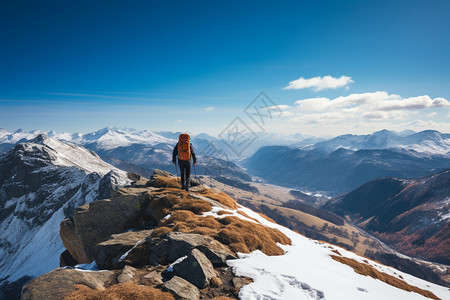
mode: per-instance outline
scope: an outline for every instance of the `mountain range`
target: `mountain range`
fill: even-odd
[[[93,151],[79,145],[58,140],[42,133],[30,140],[22,140],[0,156],[0,226],[1,230],[0,243],[1,258],[0,263],[1,271],[0,286],[2,290],[16,289],[32,278],[56,268],[62,261],[67,262],[67,257],[62,255],[64,247],[58,235],[59,224],[65,218],[69,221],[75,217],[75,225],[78,219],[74,215],[80,205],[84,207],[100,200],[109,205],[110,201],[117,195],[115,191],[121,187],[130,185],[138,176],[129,174],[105,162]],[[321,261],[320,256],[313,256],[315,252],[327,255],[326,249],[336,250],[348,263],[350,258],[364,264],[364,259],[344,250],[333,248],[327,244],[315,248],[314,241],[310,242],[280,226],[263,221],[259,215],[244,207],[240,214],[234,207],[230,212],[235,216],[245,216],[242,212],[266,226],[275,227],[294,241],[293,248],[286,248],[287,255],[282,259],[284,267],[280,269],[270,269],[265,273],[258,272],[260,264],[272,265],[270,256],[257,256],[248,256],[250,265],[243,264],[240,270],[238,266],[241,262],[237,260],[233,268],[238,276],[250,276],[256,283],[242,290],[242,297],[271,296],[262,283],[266,279],[274,283],[276,294],[271,295],[276,298],[288,297],[290,292],[300,297],[309,297],[313,294],[318,299],[323,298],[321,291],[332,299],[337,298],[339,288],[333,285],[328,286],[318,282],[313,272],[291,274],[287,267],[289,261],[295,260],[305,268],[310,269],[317,264],[334,265],[327,271],[340,272],[339,264],[334,264],[335,259]],[[435,294],[446,295],[441,288],[390,268],[370,263],[370,267],[398,278],[398,274],[410,285],[418,286],[422,289],[432,286]],[[390,294],[403,293],[368,282],[359,287],[371,295],[363,295],[374,298],[381,296],[375,291],[379,288]],[[213,193],[203,192],[188,201],[169,215],[180,209],[187,209],[195,212],[200,208],[188,206],[194,204],[193,199],[223,199]],[[86,143],[106,153],[127,149],[136,155],[132,147],[153,147],[134,143],[130,145],[101,150],[103,143]],[[100,216],[93,219],[103,224],[94,228],[115,228],[111,223],[132,208],[130,207],[112,217],[102,220]],[[131,194],[121,199],[131,199],[143,191],[146,185],[122,192]],[[346,273],[349,280],[342,283],[348,290],[350,281],[360,282],[364,276],[360,277]],[[159,193],[156,189],[171,186],[161,185],[155,177],[151,184],[160,184],[149,191]],[[310,264],[302,259],[304,252],[315,259]],[[149,213],[146,209],[137,214],[136,222]],[[159,159],[167,160],[167,152],[158,152],[163,156],[154,158],[156,163]],[[243,245],[234,245],[232,240],[243,241],[238,237],[230,237],[230,243],[237,247]],[[170,144],[157,142],[158,148],[165,144],[170,154]],[[214,218],[221,218],[214,207],[212,211]],[[318,215],[325,215],[318,212],[308,208],[308,212]],[[283,274],[281,281],[276,281],[276,274]],[[324,229],[322,233],[331,234],[331,230]],[[140,204],[132,209],[145,207]],[[84,227],[87,233],[94,231]],[[103,215],[104,209],[97,212]],[[285,210],[293,209],[288,205]],[[170,183],[174,179],[166,179]],[[209,231],[205,229],[202,234]],[[275,256],[273,262],[277,261]]]
[[[389,177],[380,178],[369,182],[359,187],[346,195],[333,199],[324,205],[324,207],[345,217],[400,252],[412,256],[448,265],[450,265],[450,168],[436,174],[416,179],[405,179]]]
[[[324,191],[332,195],[347,192],[369,181],[379,177],[390,176],[405,178],[415,178],[432,174],[444,169],[450,167],[450,135],[440,133],[436,131],[425,131],[406,136],[401,136],[385,130],[366,136],[347,135],[341,136],[306,147],[278,146],[269,146],[261,148],[243,163],[248,172],[276,184],[313,191]]]

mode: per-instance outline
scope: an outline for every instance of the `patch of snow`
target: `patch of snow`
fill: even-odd
[[[86,264],[79,264],[74,267],[76,269],[87,271],[99,271],[96,261],[94,261],[89,264],[85,263]]]
[[[359,275],[350,267],[332,259],[329,255],[337,255],[331,251],[336,249],[344,256],[363,263],[366,259],[339,247],[309,239],[282,226],[268,221],[249,209],[242,207],[241,209],[248,215],[266,226],[277,229],[291,239],[292,245],[278,245],[285,251],[285,255],[275,256],[268,256],[260,251],[255,251],[249,254],[239,254],[239,259],[228,260],[227,264],[232,267],[237,276],[247,276],[253,278],[254,282],[243,287],[239,294],[239,299],[372,299],[376,300],[383,299],[428,299],[419,294],[410,292],[399,289],[368,276]],[[376,269],[393,276],[401,275],[407,283],[432,292],[437,296],[443,299],[450,299],[450,293],[447,288],[428,282],[386,266],[370,261],[369,264]]]
[[[146,240],[144,239],[139,241],[132,247],[132,248],[125,253],[119,258],[119,262],[122,262],[129,254],[132,250],[140,244]]]
[[[175,265],[181,262],[187,258],[187,256],[183,256],[181,257],[176,260],[171,264],[169,266],[166,270],[170,272],[173,272],[173,269],[174,265]]]

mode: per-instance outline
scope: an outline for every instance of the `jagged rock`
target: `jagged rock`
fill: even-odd
[[[66,250],[62,252],[60,256],[60,267],[71,266],[73,267],[74,266],[78,264],[77,260],[75,260],[68,250]]]
[[[161,272],[153,271],[148,274],[144,276],[144,278],[149,279],[153,281],[157,284],[162,284],[163,282]]]
[[[117,277],[117,281],[120,283],[131,282],[135,280],[136,271],[137,271],[136,269],[130,266],[125,266],[122,271],[120,275]]]
[[[212,262],[215,267],[220,267],[226,265],[226,259],[235,259],[236,257],[232,255],[227,247],[214,239],[208,236],[196,234],[177,232],[168,233],[164,238],[157,238],[147,237],[143,243],[133,248],[122,261],[122,264],[127,264],[136,267],[147,265],[167,264],[173,262],[180,257],[187,255],[195,248],[201,251]]]
[[[170,177],[175,177],[175,175],[169,172],[163,170],[157,169],[155,169],[152,176],[151,175],[151,179],[157,176]]]
[[[186,255],[195,248],[196,248],[205,254],[208,259],[212,262],[215,267],[218,267],[226,265],[226,259],[235,259],[236,257],[232,255],[226,246],[214,239],[208,236],[198,234],[194,234],[178,232],[173,232],[166,235],[169,242],[167,258],[169,262],[175,261],[178,257]]]
[[[199,291],[194,285],[182,278],[175,275],[172,279],[164,283],[164,287],[168,290],[174,293],[179,297],[183,299],[196,300],[198,300],[200,297]]]
[[[162,263],[167,263],[167,256],[168,248],[169,244],[167,239],[153,238],[148,237],[142,244],[138,245],[129,251],[126,257],[123,258],[122,264],[130,265],[135,267],[139,267],[150,264],[155,265]]]
[[[232,280],[233,286],[237,289],[239,290],[246,285],[250,284],[252,281],[252,279],[244,277],[234,277]]]
[[[197,249],[193,249],[190,254],[188,254],[186,258],[180,262],[173,265],[173,274],[179,276],[185,279],[199,288],[204,288],[209,285],[210,280],[214,277],[218,276],[214,269],[212,264],[204,254]]]
[[[99,183],[99,187],[98,191],[99,195],[99,199],[106,199],[111,197],[113,191],[117,190],[120,186],[121,187],[125,186],[131,182],[129,180],[124,180],[123,175],[123,171],[115,170],[113,169],[103,176]],[[128,179],[128,175],[127,178]]]
[[[69,218],[63,220],[60,224],[60,236],[62,241],[64,245],[67,250],[75,260],[79,263],[88,263],[90,262],[86,254],[75,229],[75,225],[73,219]]]
[[[74,217],[75,228],[87,257],[91,262],[94,258],[94,248],[97,244],[106,240],[113,234],[116,234],[137,226],[140,221],[143,208],[148,206],[151,196],[147,189],[132,188],[134,189],[124,188],[115,192],[113,199],[107,199],[101,200],[88,204],[79,207],[75,210]]]
[[[23,287],[21,300],[38,300],[47,299],[56,300],[63,299],[65,295],[73,290],[74,285],[78,284],[82,284],[94,289],[104,289],[105,282],[106,282],[115,274],[111,271],[93,271],[87,272],[74,269],[64,269],[58,268],[33,280]]]
[[[132,179],[131,186],[134,187],[145,187],[147,182],[149,180],[135,173],[130,173],[130,172],[126,174],[131,181]]]
[[[153,230],[142,230],[138,231],[132,231],[116,234],[111,235],[109,239],[103,242],[99,243],[95,246],[95,253],[94,257],[97,264],[100,269],[111,269],[116,268],[119,264],[119,260],[121,256],[136,245],[139,241],[143,240],[152,233]]]

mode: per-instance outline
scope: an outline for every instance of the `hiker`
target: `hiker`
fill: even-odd
[[[181,189],[188,191],[190,184],[190,160],[192,155],[194,167],[196,164],[196,156],[193,148],[190,142],[190,138],[189,134],[179,134],[179,140],[175,147],[173,151],[173,155],[172,160],[176,166],[176,159],[178,155],[178,163],[180,168],[181,176]]]

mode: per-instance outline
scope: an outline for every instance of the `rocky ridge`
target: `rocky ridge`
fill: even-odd
[[[66,249],[60,256],[61,267],[34,280],[23,288],[22,299],[74,299],[79,296],[83,297],[95,290],[112,291],[120,285],[130,290],[139,289],[139,285],[151,286],[165,293],[164,297],[195,299],[208,299],[216,297],[237,297],[239,288],[252,281],[247,278],[234,276],[226,264],[226,260],[236,258],[236,251],[249,252],[262,246],[255,243],[255,232],[243,233],[244,237],[252,237],[252,242],[248,239],[234,240],[234,233],[227,229],[234,224],[254,228],[258,226],[254,221],[245,221],[233,214],[232,210],[237,209],[237,204],[227,195],[198,184],[194,181],[190,193],[180,190],[177,180],[172,174],[157,169],[149,181],[135,174],[131,187],[119,189],[112,194],[110,199],[104,199],[83,205],[75,209],[73,216],[62,221],[60,225],[60,236]],[[284,253],[275,242],[290,243],[289,239],[276,230],[266,230],[272,235],[266,243],[273,243],[264,248],[267,254]],[[211,210],[213,206],[222,210],[223,218],[217,220],[211,216],[199,216]],[[90,271],[80,270],[80,263],[84,268],[102,271]],[[197,222],[205,222],[204,227]],[[263,243],[262,238],[257,243]]]

